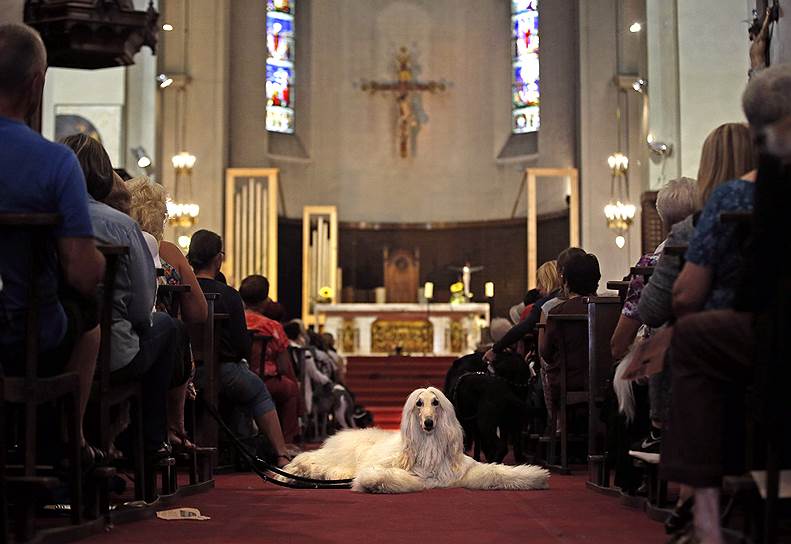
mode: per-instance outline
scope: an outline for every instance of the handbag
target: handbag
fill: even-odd
[[[658,329],[646,340],[642,342],[637,346],[632,354],[631,360],[622,377],[625,380],[636,380],[650,376],[661,372],[664,367],[666,354],[671,342],[673,330],[673,325],[667,325]]]

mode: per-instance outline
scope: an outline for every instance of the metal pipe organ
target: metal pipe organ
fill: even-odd
[[[260,169],[228,169],[226,173],[226,202],[224,243],[226,258],[223,270],[230,285],[238,286],[245,277],[254,274],[266,275],[270,283],[270,297],[277,299],[277,212],[278,170],[265,168]]]
[[[316,303],[335,303],[338,299],[338,234],[337,209],[333,206],[306,206],[303,211],[303,289],[302,314],[303,320],[306,324],[314,324],[316,320],[314,308]]]

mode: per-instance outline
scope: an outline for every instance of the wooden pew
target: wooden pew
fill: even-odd
[[[557,439],[556,434],[556,421],[551,421],[549,426],[551,433],[548,439],[549,444],[546,463],[549,469],[564,474],[571,474],[568,462],[568,444],[570,439],[574,441],[582,441],[583,437],[569,435],[568,426],[567,409],[569,405],[588,403],[589,395],[588,390],[578,391],[569,391],[567,384],[567,369],[570,362],[567,357],[566,340],[571,334],[587,334],[586,324],[588,319],[587,314],[551,314],[547,315],[549,320],[555,321],[561,339],[560,360],[560,382],[559,423],[560,441],[559,464],[556,460]],[[587,365],[587,361],[579,361],[576,363]]]
[[[205,402],[217,410],[218,404],[219,387],[218,380],[218,349],[220,329],[218,323],[228,318],[227,314],[215,314],[215,303],[221,295],[214,293],[204,293],[208,309],[206,322],[201,324],[192,324],[188,325],[193,354],[196,365],[203,365],[205,374],[205,382],[199,393]],[[217,463],[218,426],[207,410],[197,410],[194,418],[195,427],[189,430],[195,441],[207,448],[205,455],[200,455],[197,478],[201,482],[213,481],[214,468]]]
[[[2,417],[8,417],[6,409],[9,404],[22,405],[24,414],[24,450],[22,466],[13,468],[6,465],[6,447],[4,442],[0,462],[4,491],[0,515],[3,519],[2,528],[6,532],[9,525],[6,515],[8,496],[15,495],[14,530],[18,539],[24,541],[31,539],[35,532],[36,500],[40,491],[53,489],[59,485],[59,480],[54,474],[52,467],[37,466],[37,411],[39,405],[56,401],[63,401],[68,430],[68,456],[70,468],[71,524],[78,525],[82,523],[83,500],[79,412],[80,386],[78,374],[69,372],[46,378],[39,378],[39,315],[41,302],[38,281],[31,281],[27,295],[28,309],[25,321],[25,352],[24,377],[3,376],[0,372],[0,388],[2,392]],[[6,237],[11,232],[29,232],[31,236],[31,246],[42,251],[32,251],[28,269],[30,278],[38,278],[41,266],[43,248],[48,247],[48,238],[50,231],[61,223],[59,214],[38,214],[0,213],[0,233]],[[0,421],[4,433],[7,428],[4,421]],[[8,534],[1,534],[4,540],[8,540]]]
[[[614,362],[611,355],[610,342],[621,314],[622,304],[619,297],[586,297],[588,316],[589,359],[588,384],[590,393],[588,401],[588,484],[599,489],[609,489],[609,472],[606,449],[607,443],[607,432],[606,425],[601,419],[601,409],[612,387],[610,378]]]
[[[618,280],[616,281],[608,281],[606,285],[607,289],[610,290],[617,291],[620,298],[622,302],[625,300],[630,282],[626,280]]]

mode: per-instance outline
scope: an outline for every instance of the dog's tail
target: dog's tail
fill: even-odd
[[[626,420],[630,423],[634,420],[636,408],[635,407],[635,400],[633,386],[632,382],[624,379],[623,378],[624,373],[629,366],[633,355],[633,350],[630,350],[624,358],[619,363],[616,369],[613,381],[613,387],[618,401],[619,411],[625,416]]]
[[[524,465],[512,466],[490,463],[476,463],[469,468],[464,478],[464,487],[479,489],[530,490],[548,489],[549,470],[533,465]]]

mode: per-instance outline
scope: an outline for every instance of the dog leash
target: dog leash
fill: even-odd
[[[215,408],[202,398],[203,405],[230,439],[235,448],[249,463],[254,473],[266,482],[283,487],[295,489],[350,489],[353,479],[322,480],[309,478],[291,474],[265,461],[250,451],[220,417]],[[286,481],[276,478],[280,476],[292,481]],[[275,474],[273,477],[270,473]]]

